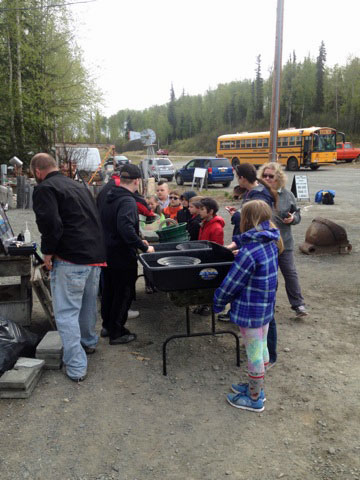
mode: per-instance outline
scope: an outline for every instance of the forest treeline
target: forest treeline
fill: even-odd
[[[139,131],[145,128],[152,128],[156,133],[160,146],[170,146],[171,150],[191,153],[200,152],[215,152],[217,135],[245,131],[256,131],[269,130],[272,92],[272,74],[264,80],[261,69],[261,55],[256,58],[254,78],[218,85],[217,89],[209,90],[203,95],[190,96],[183,91],[177,98],[171,85],[169,102],[165,105],[151,107],[142,111],[122,110],[109,118],[102,118],[107,138],[114,143],[119,151],[131,149],[132,145],[127,142],[124,129]],[[298,62],[295,51],[287,60],[282,69],[280,117],[280,128],[294,127],[299,128],[313,125],[334,127],[346,133],[347,138],[355,140],[360,139],[360,58],[350,58],[344,66],[326,67],[326,47],[322,41],[316,58],[307,57]]]
[[[65,0],[0,0],[0,163],[4,163],[14,155],[26,161],[37,151],[51,151],[55,143],[72,142],[107,143],[115,144],[119,152],[140,146],[135,142],[129,143],[126,136],[129,130],[140,131],[149,127],[156,132],[159,145],[180,152],[215,152],[217,135],[239,131],[268,130],[270,121],[272,82],[272,75],[263,78],[260,54],[254,64],[254,78],[222,84],[202,95],[188,95],[185,90],[177,94],[171,85],[168,104],[153,106],[142,111],[121,110],[108,118],[101,114],[101,95],[87,70],[76,41],[74,24]],[[348,138],[357,141],[360,137],[360,58],[348,58],[345,65],[331,68],[326,65],[326,50],[323,42],[315,59],[309,56],[299,61],[294,53],[286,61],[282,70],[280,128],[317,125],[335,127],[346,133]]]
[[[87,140],[95,135],[88,130],[100,117],[97,111],[101,97],[86,69],[74,35],[75,30],[70,13],[63,0],[0,0],[0,159],[2,163],[15,155],[27,162],[34,151],[50,151],[55,143],[77,139]]]

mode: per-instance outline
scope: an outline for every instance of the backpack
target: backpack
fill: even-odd
[[[335,204],[334,203],[334,196],[331,192],[327,191],[324,191],[322,194],[322,204],[331,205]]]

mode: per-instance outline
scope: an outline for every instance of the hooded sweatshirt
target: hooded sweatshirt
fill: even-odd
[[[239,252],[227,275],[220,286],[214,293],[214,312],[221,312],[225,307],[227,303],[231,303],[230,316],[231,321],[241,327],[250,328],[258,328],[270,322],[273,318],[276,296],[278,265],[278,251],[277,242],[280,236],[278,228],[271,228],[268,221],[238,236],[234,236],[234,240],[237,245]]]
[[[188,207],[184,206],[183,207],[183,208],[177,212],[177,216],[176,219],[178,223],[188,223],[192,217]],[[181,197],[189,202],[189,200],[197,195],[195,191],[185,191],[181,196]]]
[[[139,235],[139,221],[137,209],[136,200],[132,192],[120,186],[111,188],[100,211],[101,221],[103,225],[106,249],[107,263],[109,267],[122,269],[131,268],[136,268],[137,264],[137,248],[146,253],[148,248],[143,242]]]
[[[215,215],[211,220],[207,221],[204,220],[201,225],[200,228],[198,240],[206,240],[214,242],[224,246],[224,231],[223,231],[225,223],[224,219],[222,217]]]

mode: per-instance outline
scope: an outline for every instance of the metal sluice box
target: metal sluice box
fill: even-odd
[[[229,270],[234,260],[233,253],[225,247],[209,241],[195,241],[193,242],[185,242],[154,245],[155,253],[145,253],[140,255],[140,260],[143,266],[147,277],[158,290],[167,292],[183,290],[217,288],[225,277]],[[187,261],[187,257],[195,258],[201,261],[196,263]],[[186,260],[187,265],[175,265],[178,263],[182,263],[182,259]],[[172,261],[163,262],[162,259],[171,257]],[[162,263],[171,263],[168,265],[162,265]]]

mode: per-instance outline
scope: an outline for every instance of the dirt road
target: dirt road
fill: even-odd
[[[142,280],[137,285],[138,297],[134,307],[141,312],[140,318],[128,322],[138,336],[138,341],[126,346],[110,346],[101,338],[96,353],[89,358],[88,380],[77,386],[58,371],[46,371],[30,400],[0,400],[0,480],[78,480],[217,479],[246,480],[264,479],[319,480],[360,480],[360,419],[359,398],[360,368],[359,363],[360,281],[359,277],[360,251],[359,195],[360,169],[352,166],[339,166],[308,173],[312,203],[316,191],[323,187],[336,189],[335,206],[305,204],[302,211],[302,223],[294,229],[296,245],[303,241],[307,227],[316,215],[331,219],[345,227],[353,247],[352,255],[311,257],[295,252],[304,296],[311,314],[303,320],[295,320],[290,310],[281,276],[276,310],[279,360],[266,377],[266,410],[260,414],[236,410],[226,403],[225,396],[232,381],[246,380],[246,364],[236,367],[233,340],[227,337],[178,340],[169,346],[169,376],[162,376],[161,346],[166,336],[185,331],[184,310],[172,306],[165,294],[145,295]],[[16,232],[28,221],[35,238],[36,228],[32,212],[12,210],[8,214]],[[44,331],[47,327],[43,312],[35,305],[34,328]],[[197,331],[207,328],[209,319],[193,315],[193,326]],[[226,235],[230,239],[232,229],[228,225]],[[246,357],[242,348],[242,361]]]

